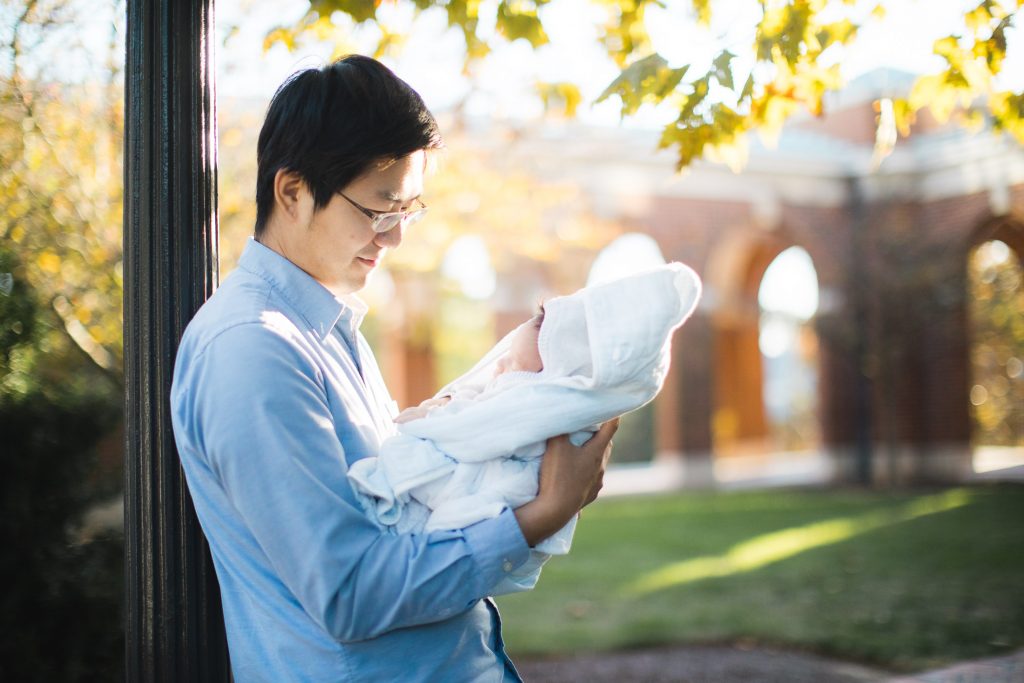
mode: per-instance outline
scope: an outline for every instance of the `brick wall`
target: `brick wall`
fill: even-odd
[[[756,309],[756,290],[767,264],[784,248],[798,244],[810,253],[828,303],[814,321],[819,340],[819,407],[823,445],[832,450],[852,449],[864,432],[877,449],[901,450],[925,457],[935,449],[960,444],[967,449],[970,439],[966,260],[991,216],[986,192],[923,202],[887,199],[865,205],[859,218],[847,207],[782,206],[778,228],[768,231],[754,223],[750,204],[682,198],[663,198],[654,202],[646,224],[668,258],[687,261],[705,277],[716,250],[744,242],[749,245],[746,266],[736,271],[734,287]],[[726,315],[713,304],[685,326],[677,336],[671,380],[657,419],[676,421],[658,429],[659,449],[701,456],[715,449],[712,421],[722,402],[743,406],[736,394],[761,391],[757,369],[739,356],[757,353],[756,343],[736,344],[756,337],[756,318],[739,312]],[[1024,216],[1024,185],[1011,188],[1011,204]],[[739,432],[764,430],[749,414]],[[926,479],[927,466],[908,474]]]

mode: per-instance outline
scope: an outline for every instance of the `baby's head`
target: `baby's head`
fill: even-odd
[[[496,361],[495,374],[499,375],[507,372],[520,371],[537,373],[544,369],[538,346],[538,337],[544,318],[544,310],[542,305],[538,313],[532,318],[518,328],[513,334],[509,351]]]

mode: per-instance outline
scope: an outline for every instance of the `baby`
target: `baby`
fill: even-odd
[[[543,370],[543,362],[540,355],[538,341],[540,331],[544,318],[544,310],[542,305],[539,312],[526,322],[513,331],[509,350],[495,362],[495,377],[511,372],[538,373]],[[427,416],[433,409],[447,404],[452,399],[451,395],[442,395],[427,400],[416,406],[405,409],[394,419],[395,423],[400,424]]]
[[[436,397],[405,411],[396,418],[398,434],[383,441],[379,456],[359,460],[349,469],[349,477],[369,516],[386,528],[403,533],[463,528],[524,504],[537,495],[539,468],[547,439],[565,433],[576,446],[586,442],[601,423],[642,406],[654,398],[664,382],[670,360],[672,334],[693,311],[700,294],[700,282],[695,273],[683,264],[673,263],[612,282],[587,287],[571,295],[547,300],[539,313],[505,337],[470,371],[441,390]],[[532,589],[548,556],[568,553],[576,520],[534,548],[529,562],[510,574],[492,591],[492,595]]]

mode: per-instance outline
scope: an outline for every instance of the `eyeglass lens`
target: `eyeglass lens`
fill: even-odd
[[[419,220],[425,212],[424,208],[409,213],[399,212],[378,216],[375,222],[374,227],[375,232],[380,233],[388,232],[402,223],[409,225]]]

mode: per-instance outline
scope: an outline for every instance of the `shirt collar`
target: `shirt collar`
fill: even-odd
[[[250,237],[239,260],[238,267],[258,276],[266,281],[294,308],[322,341],[336,325],[352,334],[358,329],[367,311],[367,305],[353,293],[339,298],[288,259]]]

